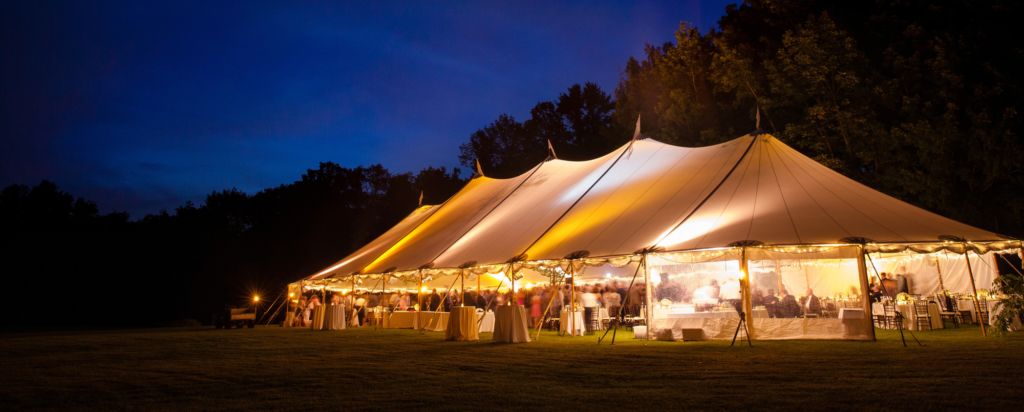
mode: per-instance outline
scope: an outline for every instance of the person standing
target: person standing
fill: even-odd
[[[719,291],[721,300],[726,302],[733,306],[737,312],[742,312],[742,295],[740,285],[736,278],[729,278],[721,287]]]

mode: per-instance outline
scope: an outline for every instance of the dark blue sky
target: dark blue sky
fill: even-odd
[[[596,82],[611,95],[630,56],[641,57],[645,43],[672,42],[680,21],[695,22],[705,33],[735,0],[660,2],[485,2],[461,4],[454,2],[300,3],[212,2],[4,2],[0,7],[0,44],[4,66],[0,72],[0,186],[53,181],[72,194],[97,201],[102,213],[127,210],[136,218],[192,200],[199,204],[208,192],[235,187],[248,193],[298,180],[301,174],[327,160],[349,167],[379,163],[394,172],[417,171],[427,166],[458,166],[458,145],[504,112],[524,121],[537,101],[552,101],[572,83]]]

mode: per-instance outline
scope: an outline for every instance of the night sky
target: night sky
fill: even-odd
[[[734,1],[529,3],[381,2],[377,5],[285,2],[278,4],[211,2],[4,2],[0,7],[0,44],[4,66],[0,73],[0,186],[55,181],[64,191],[96,201],[102,213],[128,210],[134,220],[165,207],[169,212],[189,199],[199,204],[208,192],[235,187],[248,193],[298,180],[301,174],[327,160],[349,167],[379,163],[393,172],[417,171],[427,166],[458,167],[458,145],[467,141],[470,134],[506,112],[523,122],[537,101],[551,101],[573,83],[595,82],[611,95],[630,56],[642,58],[645,43],[658,44],[673,40],[680,21],[692,21],[705,33]]]

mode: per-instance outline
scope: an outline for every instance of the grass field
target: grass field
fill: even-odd
[[[365,328],[326,332],[275,327],[223,330],[202,328],[0,335],[0,410],[52,409],[67,410],[250,410],[257,409],[319,411],[348,410],[706,410],[733,409],[784,410],[1021,410],[1024,406],[1024,350],[1024,332],[1001,338],[983,338],[978,327],[916,333],[926,346],[902,347],[898,332],[879,330],[877,342],[813,341],[755,342],[753,347],[729,347],[729,342],[647,342],[632,339],[629,331],[614,346],[597,344],[594,336],[569,338],[546,332],[534,343],[513,345],[489,343],[490,334],[482,334],[479,342],[444,342],[442,333]]]

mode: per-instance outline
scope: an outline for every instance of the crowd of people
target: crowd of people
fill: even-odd
[[[511,291],[490,289],[458,291],[454,289],[445,291],[434,289],[420,293],[406,291],[398,292],[326,292],[328,301],[336,305],[344,305],[357,316],[359,325],[369,324],[367,313],[419,310],[449,312],[453,306],[470,306],[487,311],[510,302],[525,307],[529,318],[528,327],[535,327],[546,319],[558,319],[561,312],[575,302],[576,307],[582,311],[588,331],[595,327],[600,309],[605,308],[610,318],[620,313],[627,316],[641,316],[646,290],[645,284],[637,283],[630,290],[625,282],[610,281],[605,283],[577,285],[573,295],[569,285],[551,286],[537,286],[516,290],[514,296]],[[830,298],[818,298],[810,288],[801,297],[793,296],[783,286],[777,295],[773,288],[765,292],[757,288],[751,289],[751,303],[754,308],[763,306],[770,318],[821,317]],[[714,279],[675,302],[668,295],[678,296],[678,291],[669,289],[666,282],[656,286],[654,293],[656,303],[662,298],[678,303],[714,302],[700,305],[702,311],[708,311],[710,306],[725,303],[739,311],[742,305],[742,292],[737,278],[728,278],[720,285]],[[290,309],[294,314],[292,326],[307,326],[316,307],[322,304],[321,291],[313,290],[301,295],[298,301],[291,301]],[[872,283],[871,298],[880,297],[882,286]],[[883,284],[891,280],[883,276]],[[888,290],[897,291],[896,285]]]
[[[575,301],[576,306],[583,310],[586,320],[596,319],[599,308],[606,308],[610,316],[614,316],[621,306],[624,313],[634,316],[639,315],[645,292],[644,284],[635,284],[631,290],[623,282],[611,281],[602,284],[576,285],[574,295],[569,285],[551,286],[538,286],[516,290],[515,294],[508,290],[502,291],[491,289],[458,291],[454,289],[445,291],[434,289],[418,293],[405,291],[397,292],[341,291],[337,292],[312,290],[300,295],[298,299],[290,301],[289,310],[293,314],[291,326],[305,326],[309,324],[312,314],[322,303],[321,296],[326,292],[329,303],[337,305],[344,305],[354,311],[360,325],[369,324],[367,313],[377,311],[436,311],[449,312],[452,307],[470,306],[489,311],[511,302],[525,307],[529,318],[528,326],[535,327],[545,319],[558,318],[563,308],[568,308]]]

